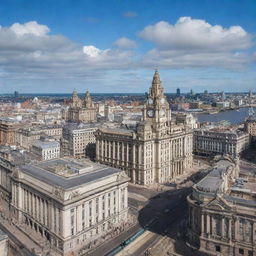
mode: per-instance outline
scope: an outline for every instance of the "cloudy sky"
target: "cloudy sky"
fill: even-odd
[[[88,89],[93,93],[116,92],[146,92],[150,85],[154,69],[158,67],[166,92],[175,92],[178,87],[185,93],[191,89],[197,92],[201,92],[206,89],[210,91],[247,91],[251,89],[256,91],[256,51],[255,42],[256,26],[256,0],[250,0],[185,0],[80,0],[46,0],[42,1],[30,0],[1,0],[0,9],[0,94],[14,91],[36,93],[63,93],[70,92],[75,88],[81,93]]]

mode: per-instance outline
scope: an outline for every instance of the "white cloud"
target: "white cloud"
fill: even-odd
[[[84,54],[85,54],[90,57],[94,58],[98,57],[103,54],[107,52],[109,50],[101,50],[92,45],[88,45],[90,46],[84,46],[83,49]]]
[[[187,49],[193,50],[208,51],[220,51],[240,49],[246,49],[252,45],[251,37],[242,27],[238,26],[232,26],[229,28],[223,28],[222,26],[218,25],[213,26],[205,21],[197,19],[193,19],[189,17],[180,17],[174,26],[165,21],[161,21],[153,25],[146,26],[139,34],[143,39],[154,42],[159,48],[164,49],[186,50]]]
[[[190,67],[206,67],[213,66],[229,68],[239,68],[247,63],[251,62],[251,57],[245,51],[252,46],[252,36],[239,26],[232,26],[228,28],[224,28],[219,25],[212,25],[203,20],[195,19],[188,17],[182,17],[173,25],[163,21],[145,27],[138,35],[145,40],[153,42],[156,47],[148,52],[143,58],[143,64],[148,66],[155,65],[166,67],[175,67],[179,68]]]
[[[29,91],[33,91],[33,86],[41,82],[42,90],[46,90],[44,84],[49,84],[49,90],[59,91],[54,85],[57,80],[62,81],[73,89],[73,83],[84,85],[85,79],[95,86],[100,86],[106,84],[106,78],[110,79],[109,84],[113,81],[112,77],[116,72],[116,85],[119,86],[119,77],[122,81],[125,76],[119,74],[123,72],[147,68],[152,69],[157,66],[164,69],[195,67],[222,67],[230,69],[235,69],[246,67],[248,63],[256,61],[256,55],[247,50],[252,42],[251,35],[239,26],[224,28],[220,26],[213,26],[202,20],[194,20],[190,18],[180,18],[176,24],[172,25],[166,22],[159,22],[153,25],[145,27],[140,36],[146,40],[153,42],[155,46],[145,54],[135,55],[133,48],[137,46],[135,42],[125,37],[120,38],[114,43],[117,47],[101,49],[94,45],[90,45],[85,42],[83,46],[61,35],[55,35],[49,34],[50,29],[46,26],[33,21],[22,24],[16,23],[9,27],[0,27],[0,78],[0,84],[1,90],[6,88],[7,80],[12,89],[16,84],[31,85]],[[139,83],[137,78],[133,77],[122,83],[125,87],[134,82],[134,85]],[[90,81],[96,80],[95,85]]]
[[[14,23],[10,28],[10,30],[14,32],[17,36],[22,36],[26,34],[32,34],[38,36],[42,36],[47,34],[50,30],[47,26],[38,24],[36,21],[32,21],[22,24],[18,23]]]
[[[33,74],[36,77],[45,77],[45,74],[55,74],[55,76],[71,76],[71,74],[77,76],[87,74],[93,70],[104,70],[125,68],[129,66],[131,61],[132,52],[124,50],[99,49],[95,46],[91,45],[86,45],[84,46],[76,43],[61,35],[52,35],[48,34],[49,28],[36,22],[30,22],[23,24],[16,23],[9,27],[2,27],[0,30],[0,69],[10,74],[11,77],[15,75],[19,77]]]
[[[122,37],[120,38],[115,41],[115,45],[120,48],[135,48],[136,46],[136,42],[125,37]]]

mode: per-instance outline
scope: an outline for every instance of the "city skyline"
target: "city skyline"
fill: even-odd
[[[0,22],[0,50],[2,58],[0,60],[0,85],[1,93],[11,93],[15,90],[26,93],[70,93],[75,88],[81,93],[88,88],[92,93],[131,92],[145,93],[153,71],[156,67],[160,69],[166,92],[174,93],[179,87],[183,93],[192,89],[196,92],[202,92],[206,89],[210,92],[222,91],[231,92],[248,91],[255,88],[255,32],[256,28],[254,18],[256,7],[255,1],[239,1],[235,3],[228,1],[171,1],[153,1],[149,4],[145,1],[136,2],[98,1],[97,9],[94,1],[77,1],[75,6],[71,1],[40,2],[3,1],[0,10],[1,17]]]

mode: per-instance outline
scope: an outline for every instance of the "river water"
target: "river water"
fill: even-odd
[[[224,120],[225,120],[231,123],[232,124],[239,124],[245,121],[249,114],[249,108],[241,108],[237,110],[231,110],[214,114],[198,114],[196,115],[198,119],[199,122],[218,122]],[[254,112],[256,113],[256,108],[254,108]]]

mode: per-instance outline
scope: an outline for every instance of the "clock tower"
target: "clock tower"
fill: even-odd
[[[151,121],[155,132],[160,132],[160,130],[167,130],[166,128],[170,126],[170,109],[169,104],[166,99],[163,88],[161,84],[160,77],[157,69],[154,74],[151,87],[144,106],[143,117],[144,120]]]

